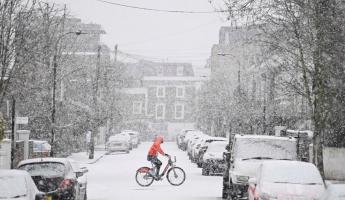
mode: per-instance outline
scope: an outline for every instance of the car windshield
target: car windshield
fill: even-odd
[[[209,144],[208,147],[207,152],[222,152],[226,151],[225,148],[228,143],[226,142],[213,142]]]
[[[65,171],[65,167],[62,163],[52,162],[47,162],[43,163],[32,163],[24,165],[19,167],[19,169],[25,170],[30,173],[31,176],[35,176],[54,177],[59,177],[64,176]]]
[[[322,185],[323,183],[321,176],[316,167],[311,164],[303,164],[297,163],[299,164],[282,164],[268,165],[264,165],[263,169],[262,178],[263,183],[264,182],[279,183],[285,184],[284,183],[296,184],[315,185]]]
[[[234,154],[236,158],[248,160],[249,159],[263,158],[282,159],[295,160],[297,155],[296,154],[296,145],[295,141],[291,140],[274,139],[254,138],[238,138],[235,143],[234,148]]]
[[[26,196],[27,192],[26,186],[26,182],[25,177],[21,176],[15,176],[7,175],[9,176],[4,175],[6,176],[0,176],[0,199],[17,198],[24,196]]]

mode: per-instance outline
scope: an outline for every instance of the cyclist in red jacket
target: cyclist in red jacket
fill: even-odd
[[[156,136],[156,137],[153,144],[150,148],[148,153],[147,160],[149,161],[156,166],[157,170],[156,171],[156,177],[159,177],[159,173],[162,163],[158,158],[158,153],[159,153],[164,156],[169,156],[168,154],[164,153],[160,145],[164,142],[164,140],[163,136]]]

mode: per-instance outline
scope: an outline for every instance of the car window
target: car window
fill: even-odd
[[[46,162],[42,163],[32,163],[20,166],[19,169],[24,170],[30,173],[31,176],[36,176],[55,177],[64,176],[66,170],[65,166],[61,163],[53,162]]]
[[[16,176],[6,175],[0,177],[0,199],[14,198],[15,197],[20,198],[18,197],[26,196],[27,194],[26,182],[25,177],[21,176]]]

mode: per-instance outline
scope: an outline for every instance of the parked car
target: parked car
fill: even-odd
[[[202,144],[203,144],[205,140],[209,138],[211,136],[205,135],[203,135],[203,136],[196,140],[192,146],[191,155],[191,161],[194,163],[196,163],[197,154],[198,154]]]
[[[184,139],[187,133],[187,132],[192,131],[194,130],[191,129],[185,129],[181,130],[181,132],[177,134],[176,143],[177,141],[178,148],[182,149],[180,150],[185,150],[186,144],[184,143]]]
[[[203,132],[195,130],[191,131],[188,131],[185,137],[184,142],[186,145],[186,150],[188,155],[190,156],[191,148],[191,143],[202,136],[203,134],[204,136]]]
[[[248,186],[248,182],[249,178],[254,177],[261,163],[268,160],[297,160],[296,139],[291,137],[279,137],[275,136],[255,135],[240,135],[236,134],[234,137],[231,153],[231,163],[230,172],[229,192],[230,196],[234,197],[238,196],[243,197],[247,197]]]
[[[204,134],[200,131],[197,132],[195,132],[195,134],[188,140],[187,145],[187,154],[190,160],[191,158],[192,160],[192,152],[194,144],[200,139],[201,139],[207,135]]]
[[[43,200],[45,195],[44,193],[40,192],[39,191],[36,186],[29,173],[25,171],[19,170],[0,170],[0,199],[4,199],[9,200],[13,199],[20,200]]]
[[[248,194],[249,200],[269,200],[273,199],[280,200],[287,200],[285,199],[294,200],[316,200],[322,195],[325,190],[324,182],[317,168],[311,163],[296,161],[266,161],[261,164],[255,177],[249,179],[249,183]]]
[[[81,200],[87,200],[87,181],[84,182],[80,182],[80,178],[88,172],[87,168],[74,169],[72,165],[72,161],[68,159],[64,158],[37,158],[35,159],[30,159],[22,161],[18,164],[18,169],[27,171],[31,176],[37,187],[40,192],[48,193],[47,199],[53,199],[74,200],[76,199]]]
[[[115,135],[115,136],[124,138],[126,141],[127,139],[127,141],[129,145],[129,149],[132,150],[134,148],[134,144],[133,137],[130,137],[132,136],[128,133],[126,132],[122,132],[120,133]]]
[[[135,131],[129,130],[125,130],[120,133],[122,134],[128,134],[130,137],[130,142],[133,148],[137,148],[139,144],[140,140],[139,142],[139,133]]]
[[[200,144],[200,148],[196,151],[195,156],[196,163],[199,168],[201,168],[203,163],[203,156],[207,149],[209,144],[216,141],[228,141],[228,139],[223,137],[208,137]]]
[[[345,200],[345,184],[332,184],[330,185],[329,185],[324,193],[319,199],[320,200]]]
[[[224,141],[216,141],[209,144],[207,150],[204,155],[203,158],[202,171],[202,175],[219,174],[223,174],[226,168],[226,164],[223,155],[226,150],[226,146],[228,145],[228,142]]]
[[[130,149],[130,141],[129,143],[128,138],[121,135],[116,135],[109,137],[108,142],[106,144],[106,149],[108,153],[117,152],[124,152],[129,153]]]

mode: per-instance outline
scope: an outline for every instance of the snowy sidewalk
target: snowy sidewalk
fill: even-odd
[[[72,159],[77,162],[81,164],[93,164],[100,160],[106,153],[106,151],[104,150],[95,150],[94,153],[94,159],[89,159],[89,154],[85,152],[74,153],[73,152],[71,156],[67,157],[71,159]],[[98,149],[100,148],[96,148],[94,149]]]

